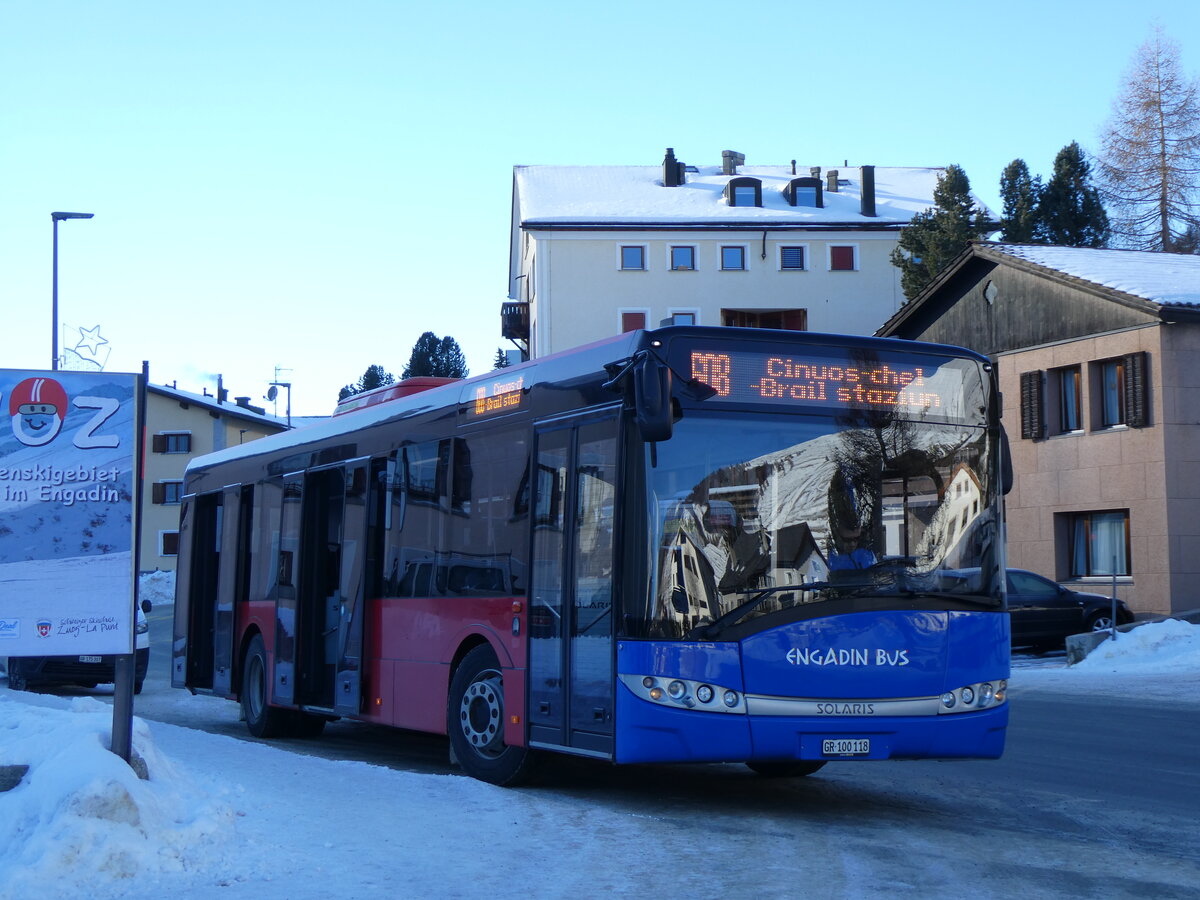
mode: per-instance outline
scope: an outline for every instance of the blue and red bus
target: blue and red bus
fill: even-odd
[[[540,752],[562,752],[616,763],[739,762],[766,776],[806,775],[830,761],[999,757],[1006,737],[1009,661],[1001,497],[1006,479],[995,374],[988,359],[958,348],[892,340],[751,329],[674,326],[619,337],[466,380],[404,382],[353,398],[324,422],[200,457],[187,468],[182,505],[172,684],[240,701],[248,729],[257,736],[316,734],[338,717],[448,735],[452,758],[470,775],[499,785],[521,781]]]

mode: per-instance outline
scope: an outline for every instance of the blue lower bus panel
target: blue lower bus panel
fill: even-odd
[[[797,623],[757,634],[739,643],[619,642],[617,656],[616,759],[617,763],[806,760],[998,758],[1003,751],[1009,708],[999,691],[1008,674],[1007,650],[1006,616],[985,614],[893,612]]]

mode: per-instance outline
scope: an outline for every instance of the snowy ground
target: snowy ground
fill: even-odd
[[[479,897],[705,896],[703,890],[684,889],[683,876],[694,886],[698,866],[715,862],[689,847],[668,849],[646,836],[668,828],[631,827],[628,813],[555,793],[505,790],[457,776],[415,774],[361,763],[323,760],[196,730],[135,718],[134,747],[148,765],[150,778],[145,782],[109,750],[112,708],[93,697],[62,698],[50,695],[12,692],[0,688],[0,765],[25,764],[31,767],[20,784],[0,797],[0,900],[88,896],[94,898],[206,897],[308,900],[337,894],[349,898],[394,896]],[[1200,685],[1200,626],[1168,620],[1139,628],[1102,647],[1073,669],[1059,663],[1015,667],[1011,684],[1013,700],[1030,691],[1117,693],[1168,699],[1195,696]],[[829,882],[821,896],[844,896]]]

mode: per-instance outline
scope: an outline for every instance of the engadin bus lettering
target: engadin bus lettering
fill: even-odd
[[[907,649],[892,650],[880,649],[835,649],[791,648],[786,655],[786,659],[794,665],[837,666],[907,666],[909,662]]]

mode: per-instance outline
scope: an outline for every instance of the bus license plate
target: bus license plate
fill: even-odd
[[[870,749],[870,739],[824,739],[822,743],[822,754],[828,756],[850,756],[869,755]]]
[[[102,657],[98,656],[84,655],[78,657],[79,663],[98,663],[102,662]]]

